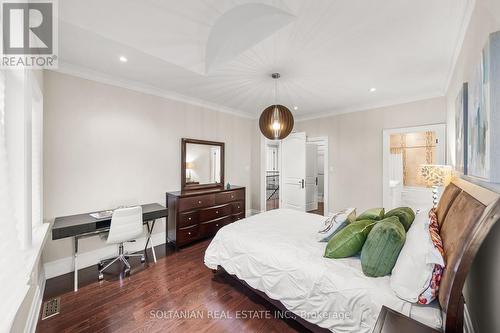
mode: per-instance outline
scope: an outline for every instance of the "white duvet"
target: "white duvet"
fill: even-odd
[[[247,282],[250,286],[263,292],[272,299],[279,300],[287,309],[312,323],[336,332],[372,332],[382,304],[407,315],[414,311],[411,304],[398,298],[391,290],[389,284],[389,277],[375,278],[366,277],[362,272],[359,258],[329,259],[323,257],[326,243],[317,241],[317,232],[321,227],[325,218],[321,216],[284,209],[280,209],[263,213],[235,222],[220,229],[205,252],[205,265],[214,270],[220,265],[228,272]],[[433,326],[439,326],[439,310],[427,307],[421,320]]]

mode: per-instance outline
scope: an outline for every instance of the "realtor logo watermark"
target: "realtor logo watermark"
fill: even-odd
[[[1,0],[1,18],[2,22],[1,27],[1,48],[2,52],[0,64],[0,68],[56,68],[58,62],[57,50],[58,52],[58,43],[57,0],[32,0],[28,1],[10,0]]]

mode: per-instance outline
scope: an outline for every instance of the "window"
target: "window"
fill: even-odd
[[[20,243],[25,250],[32,246],[33,230],[42,225],[42,136],[43,114],[43,100],[40,85],[42,72],[30,70],[7,70],[3,72],[5,85],[4,98],[3,126],[5,142],[7,173],[10,201]]]

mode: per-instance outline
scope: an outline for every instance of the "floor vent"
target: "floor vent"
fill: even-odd
[[[49,318],[58,314],[59,314],[60,310],[60,297],[57,297],[44,302],[42,312],[42,320]]]

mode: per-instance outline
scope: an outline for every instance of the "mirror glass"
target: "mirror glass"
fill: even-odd
[[[185,181],[187,186],[192,185],[197,185],[221,183],[221,146],[189,143],[186,143],[186,177]]]

